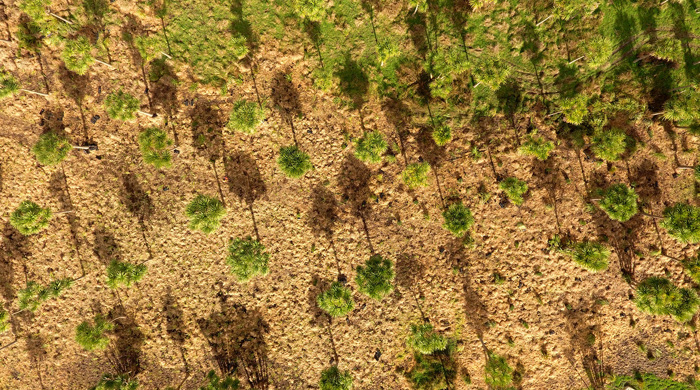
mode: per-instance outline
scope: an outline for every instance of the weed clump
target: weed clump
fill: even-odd
[[[226,210],[222,202],[215,198],[199,194],[187,205],[185,212],[186,216],[190,219],[189,228],[192,230],[199,230],[206,234],[208,234],[216,230],[220,225],[220,221],[226,214]]]
[[[373,255],[365,264],[365,266],[358,266],[356,270],[357,274],[355,280],[358,286],[359,291],[378,301],[382,299],[393,290],[392,280],[394,279],[395,273],[393,269],[393,265],[391,261],[383,258],[379,255]]]
[[[297,146],[293,145],[286,147],[282,147],[280,150],[280,155],[278,159],[278,164],[281,170],[289,177],[294,178],[298,178],[304,175],[307,171],[311,169],[312,165],[308,154],[302,151]]]
[[[355,156],[359,159],[366,162],[375,163],[381,162],[382,156],[387,149],[388,146],[381,133],[377,131],[365,132],[362,137],[356,140],[355,147]]]
[[[231,242],[228,249],[229,255],[226,259],[226,263],[230,266],[231,272],[235,275],[239,282],[246,282],[257,275],[265,276],[269,271],[268,265],[269,255],[265,250],[265,247],[258,241],[248,237],[244,239],[237,238]]]
[[[350,290],[337,281],[331,284],[329,289],[319,295],[317,299],[317,302],[320,308],[333,317],[337,317],[345,315],[354,309],[354,302],[352,298]]]

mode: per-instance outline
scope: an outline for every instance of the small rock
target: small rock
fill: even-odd
[[[377,361],[379,360],[382,354],[380,350],[378,349],[377,349],[374,355],[374,359]]]

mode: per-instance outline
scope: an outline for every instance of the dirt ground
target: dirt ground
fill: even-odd
[[[560,144],[546,164],[518,154],[514,132],[508,131],[475,161],[468,153],[479,129],[456,128],[454,139],[441,150],[430,145],[428,132],[413,125],[411,116],[395,105],[370,100],[362,109],[364,128],[380,130],[386,138],[405,147],[394,163],[366,165],[354,158],[348,137],[362,134],[359,113],[338,107],[333,98],[311,86],[309,66],[302,57],[271,49],[259,54],[258,88],[265,99],[300,111],[293,121],[299,146],[310,154],[314,169],[298,180],[286,178],[275,163],[279,147],[293,143],[290,124],[274,109],[255,135],[232,134],[222,129],[233,101],[241,97],[255,99],[250,79],[224,97],[207,88],[187,89],[188,71],[176,65],[179,87],[164,81],[150,85],[152,108],[148,104],[139,70],[123,47],[116,43],[112,55],[116,71],[95,64],[84,78],[67,73],[57,52],[45,51],[40,59],[20,52],[15,41],[0,43],[0,60],[28,89],[45,90],[41,61],[51,97],[20,94],[4,101],[0,113],[0,221],[3,233],[0,257],[0,290],[6,310],[18,311],[16,295],[29,279],[45,283],[54,278],[86,275],[61,297],[47,302],[36,311],[13,315],[11,331],[0,335],[0,346],[16,342],[0,352],[0,389],[87,389],[116,366],[133,371],[144,389],[199,389],[208,370],[222,368],[233,353],[227,345],[250,335],[268,363],[272,389],[317,389],[320,372],[338,359],[339,368],[351,370],[356,389],[408,389],[402,373],[413,363],[405,342],[409,325],[421,319],[421,309],[438,330],[457,339],[460,375],[470,374],[471,386],[458,379],[458,389],[483,389],[484,344],[518,369],[521,389],[584,388],[585,368],[596,355],[610,372],[630,374],[634,369],[682,378],[694,374],[699,348],[695,332],[667,318],[641,314],[630,300],[633,290],[621,275],[624,269],[636,280],[666,274],[678,285],[692,285],[676,261],[650,255],[660,246],[653,220],[638,215],[624,224],[609,220],[601,211],[587,212],[584,199],[588,189],[616,182],[635,183],[647,210],[658,214],[666,204],[695,197],[691,173],[674,174],[673,149],[694,148],[698,140],[691,136],[672,137],[658,124],[635,135],[646,144],[628,161],[607,165],[582,155],[583,178],[575,150]],[[237,283],[224,262],[226,241],[256,233],[270,254],[270,273],[247,284]],[[583,270],[567,258],[547,250],[547,240],[559,232],[573,237],[606,240],[613,253],[609,270],[595,274]],[[375,252],[396,262],[396,290],[382,302],[375,302],[357,292],[353,270]],[[61,128],[75,144],[94,142],[100,150],[87,154],[76,149],[58,167],[40,167],[29,150],[42,131]],[[136,135],[147,126],[163,126],[176,139],[179,152],[171,168],[158,171],[141,161]],[[198,193],[222,197],[228,211],[219,230],[210,235],[189,231],[183,208]],[[47,230],[26,238],[9,226],[9,213],[25,198],[55,210],[76,210],[55,218]],[[348,278],[357,307],[345,318],[329,321],[318,309],[314,299],[340,272]],[[118,318],[109,352],[84,352],[74,340],[75,326],[98,313]],[[160,115],[124,122],[110,120],[101,105],[106,95],[120,86],[141,98],[142,108]],[[471,248],[441,227],[443,202],[462,199],[476,217]],[[133,288],[113,291],[105,285],[105,267],[112,258],[137,263],[150,257],[147,276]],[[488,160],[489,150],[498,174],[526,180],[531,190],[521,208],[503,201]],[[434,165],[429,187],[409,191],[398,176],[406,164],[423,159]],[[677,257],[693,255],[698,246],[680,244],[659,230],[665,250]],[[20,11],[6,4],[10,25],[15,25]],[[194,146],[199,133],[209,140],[207,149]],[[678,153],[681,162],[694,163],[694,153]],[[484,203],[478,193],[480,186],[493,195]],[[541,133],[554,140],[554,132],[542,123]]]

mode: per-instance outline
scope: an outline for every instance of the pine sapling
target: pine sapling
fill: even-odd
[[[349,371],[340,371],[336,365],[334,365],[322,371],[319,383],[320,390],[348,390],[352,389],[353,380]]]
[[[523,154],[533,156],[539,160],[543,161],[547,160],[551,151],[555,148],[554,144],[550,141],[548,141],[541,137],[529,135],[525,141],[520,148],[520,152]]]
[[[623,222],[627,221],[635,215],[638,211],[638,196],[634,190],[626,185],[619,183],[611,186],[605,190],[599,191],[600,199],[598,203],[599,206],[611,219]]]
[[[597,242],[586,241],[574,244],[571,248],[566,250],[566,254],[567,252],[577,264],[593,272],[600,271],[607,269],[610,253],[609,249]]]
[[[444,124],[440,125],[433,129],[432,134],[431,134],[434,141],[438,146],[443,146],[447,144],[452,138],[452,131],[449,125]]]
[[[13,95],[19,91],[25,92],[46,97],[50,95],[46,94],[21,88],[19,83],[15,77],[8,72],[0,70],[0,99],[2,99]]]
[[[359,291],[378,301],[382,299],[393,290],[392,282],[395,276],[392,261],[383,258],[379,255],[373,255],[366,261],[365,266],[358,266],[356,270],[357,274],[355,280],[358,286]]]
[[[444,220],[443,227],[449,231],[454,235],[461,238],[471,228],[474,223],[474,218],[469,208],[465,206],[460,202],[451,205],[442,213]]]
[[[38,162],[44,165],[50,166],[58,164],[66,158],[69,152],[73,148],[67,139],[51,131],[49,131],[41,135],[32,150]]]
[[[430,165],[426,162],[422,162],[420,163],[413,163],[406,166],[401,175],[404,183],[409,189],[415,189],[415,188],[428,185],[428,174],[430,171]]]
[[[110,118],[114,119],[125,120],[123,121],[134,119],[137,112],[149,116],[153,116],[153,115],[139,110],[140,104],[139,100],[132,95],[120,89],[120,90],[110,93],[104,100],[104,106],[107,113]]]
[[[654,315],[669,315],[679,322],[683,323],[691,320],[698,310],[700,303],[696,292],[691,289],[679,288],[666,278],[656,277],[651,277],[642,281],[637,287],[637,296],[634,301],[637,306],[641,311]]]
[[[626,142],[627,136],[623,130],[616,128],[612,128],[608,130],[599,130],[595,132],[592,141],[593,144],[591,148],[597,157],[603,160],[612,162],[619,160],[626,149]]]
[[[92,47],[86,36],[80,36],[76,38],[67,40],[63,50],[61,56],[67,69],[81,75],[85,75],[90,67],[95,61],[95,60],[91,53]]]
[[[205,386],[201,387],[200,386],[200,390],[237,390],[240,385],[240,381],[236,378],[225,375],[223,379],[218,376],[214,370],[212,370],[207,373],[206,378],[207,382]]]
[[[137,265],[113,259],[107,268],[107,278],[106,283],[110,288],[115,289],[122,286],[129,287],[141,280],[146,273],[147,269],[145,264],[139,264]]]
[[[289,177],[294,178],[298,178],[304,175],[307,171],[311,169],[312,165],[308,154],[300,150],[296,145],[285,147],[280,148],[280,155],[278,159],[278,165],[283,172]]]
[[[355,142],[355,156],[360,160],[365,162],[374,163],[382,162],[382,155],[387,151],[388,146],[382,134],[378,131],[374,131],[372,132],[365,132],[362,137],[357,139]]]
[[[508,364],[505,358],[489,351],[485,367],[485,381],[489,388],[506,390],[512,388],[513,374],[513,369]]]
[[[173,142],[167,135],[165,131],[155,127],[150,127],[139,134],[138,141],[143,158],[146,163],[152,165],[157,168],[170,167],[172,158],[170,147],[172,146]]]
[[[253,134],[258,126],[262,123],[265,118],[265,111],[257,104],[253,102],[242,99],[235,102],[228,121],[227,126],[230,130],[242,132],[248,134]]]
[[[98,314],[94,318],[94,325],[91,325],[89,321],[84,321],[76,327],[76,340],[86,351],[98,350],[102,350],[106,348],[110,340],[104,333],[113,330],[114,325],[103,317],[104,316]]]
[[[220,221],[226,214],[226,210],[222,202],[216,198],[199,194],[188,205],[185,210],[186,216],[190,219],[189,228],[193,230],[199,230],[206,234],[208,234],[216,230],[220,225]]]
[[[9,324],[10,318],[9,313],[5,310],[1,308],[0,309],[0,335],[8,330],[9,330]]]
[[[52,216],[51,211],[47,208],[43,208],[37,204],[29,200],[25,200],[10,214],[10,224],[18,230],[22,235],[29,235],[37,233],[47,227]]]
[[[679,203],[666,208],[663,213],[664,218],[660,223],[667,231],[669,235],[684,243],[695,243],[700,241],[700,207],[694,206],[684,203]]]
[[[683,267],[688,275],[697,283],[700,284],[700,255],[687,259],[683,260],[682,263]]]
[[[528,190],[528,186],[526,182],[518,179],[514,177],[508,177],[502,181],[499,185],[499,187],[514,204],[518,206],[522,205],[524,201],[523,197]]]
[[[92,390],[137,390],[139,386],[138,382],[135,380],[130,380],[127,375],[123,375],[105,374],[98,383]]]
[[[329,289],[322,293],[317,298],[317,303],[320,308],[333,317],[337,317],[345,315],[354,309],[354,302],[350,290],[337,281],[331,284]]]
[[[27,282],[26,288],[19,291],[18,295],[19,301],[19,306],[20,310],[29,310],[33,312],[37,310],[41,304],[50,299],[55,298],[63,294],[66,290],[72,286],[73,280],[69,278],[65,278],[63,279],[58,279],[51,282],[46,286],[43,286],[36,282],[32,281]]]
[[[409,327],[411,332],[407,340],[407,345],[416,351],[422,354],[427,355],[431,354],[437,351],[445,350],[448,346],[448,340],[442,335],[436,332],[431,324],[424,323],[422,324],[413,324]]]
[[[265,276],[269,271],[268,265],[269,255],[265,250],[265,247],[258,241],[248,237],[244,239],[237,238],[231,242],[228,249],[230,255],[225,259],[230,268],[232,273],[236,276],[239,282],[246,282],[257,275]]]

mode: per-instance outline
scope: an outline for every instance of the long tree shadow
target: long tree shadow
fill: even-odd
[[[267,193],[267,188],[257,163],[250,153],[238,151],[233,154],[223,158],[226,176],[228,180],[228,186],[229,192],[233,194],[242,201],[246,203],[251,214],[254,231],[258,242],[260,239],[253,206],[255,201],[263,197]]]
[[[334,256],[338,274],[338,280],[343,281],[348,280],[346,276],[342,274],[340,263],[335,245],[333,234],[338,217],[339,206],[334,194],[323,185],[317,184],[313,191],[313,197],[311,207],[307,215],[307,222],[316,237],[324,236],[329,242]]]
[[[311,323],[316,326],[325,327],[328,333],[331,346],[331,351],[333,354],[329,362],[332,365],[337,365],[339,360],[332,329],[332,318],[318,306],[317,300],[318,296],[328,289],[331,285],[330,281],[321,278],[317,275],[313,275],[312,280],[312,286],[307,291],[308,310],[312,317]]]
[[[149,110],[153,110],[153,102],[151,97],[150,88],[147,75],[146,74],[146,62],[137,47],[135,38],[139,36],[144,36],[148,34],[147,30],[139,20],[131,14],[126,14],[126,22],[122,24],[122,28],[121,33],[122,39],[126,42],[129,49],[129,53],[131,57],[132,63],[136,68],[141,70],[141,75],[144,86],[144,94],[146,95],[148,102]]]
[[[106,230],[104,226],[97,226],[93,232],[94,239],[93,244],[93,252],[98,259],[106,266],[113,260],[122,260],[121,250],[113,234]]]
[[[115,372],[115,373],[133,378],[141,372],[141,368],[142,347],[145,342],[145,335],[140,329],[133,316],[131,315],[121,305],[113,308],[109,314],[109,318],[113,319],[114,326],[113,333],[115,337],[112,341],[107,352],[107,357]]]
[[[226,205],[216,165],[216,161],[224,156],[224,143],[222,131],[224,120],[221,111],[215,107],[215,101],[204,98],[198,98],[193,107],[189,110],[188,115],[191,119],[191,127],[193,144],[198,155],[206,157],[209,161],[214,172],[217,186],[221,202]]]
[[[151,61],[149,65],[149,69],[148,78],[150,82],[150,90],[153,102],[153,108],[160,112],[164,112],[167,119],[167,123],[170,123],[173,133],[175,145],[180,145],[179,135],[177,131],[177,126],[171,123],[175,114],[180,110],[180,102],[177,97],[177,89],[176,85],[179,81],[173,67],[169,64],[165,58],[158,58]]]
[[[397,286],[409,291],[424,321],[428,320],[421,303],[424,296],[420,286],[420,282],[424,276],[425,268],[413,254],[398,254],[396,261],[396,276],[395,278]],[[400,290],[396,288],[395,293],[400,295]]]
[[[282,119],[290,125],[294,142],[298,145],[297,137],[294,126],[294,117],[302,115],[300,96],[297,86],[295,86],[288,75],[289,70],[285,71],[280,71],[276,72],[271,81],[271,91],[270,96],[272,105],[276,108]]]
[[[123,172],[120,177],[122,185],[120,193],[123,202],[131,214],[138,219],[143,241],[149,255],[150,260],[153,256],[149,241],[146,235],[147,229],[147,223],[150,219],[154,211],[154,207],[151,198],[141,185],[136,175],[130,172]]]
[[[565,329],[569,337],[569,345],[564,351],[564,355],[569,361],[576,372],[579,379],[586,387],[597,390],[604,389],[605,381],[605,371],[602,356],[599,355],[596,343],[600,338],[595,336],[599,333],[599,326],[596,322],[596,311],[595,302],[590,302],[581,298],[577,305],[567,304],[568,309],[564,314],[566,322]],[[583,367],[584,376],[582,375],[577,365],[578,360]],[[599,348],[602,354],[602,341],[599,341]]]
[[[66,94],[75,102],[79,109],[84,135],[83,143],[87,143],[93,141],[89,133],[85,117],[83,105],[84,100],[89,91],[89,78],[88,74],[82,76],[70,71],[61,63],[58,73],[58,77]]]
[[[190,367],[188,362],[184,345],[190,336],[186,331],[186,326],[184,318],[184,313],[177,300],[172,293],[172,289],[169,285],[163,303],[163,310],[166,316],[166,332],[173,342],[176,344],[183,362],[185,372],[183,382],[190,375]]]
[[[364,129],[364,121],[362,113],[362,108],[365,103],[366,98],[369,88],[369,77],[363,68],[361,63],[351,57],[350,53],[346,53],[344,57],[344,61],[340,67],[336,69],[335,74],[339,80],[339,86],[340,92],[352,101],[353,108],[357,110],[360,115],[361,122]]]
[[[385,100],[382,104],[382,109],[387,120],[395,129],[398,139],[397,143],[404,160],[404,164],[407,165],[408,161],[406,156],[405,145],[407,139],[410,134],[409,130],[409,121],[406,119],[411,117],[411,112],[407,105],[400,100],[391,98]]]
[[[489,311],[485,304],[474,287],[469,270],[465,270],[467,271],[462,273],[463,277],[462,285],[464,296],[464,307],[465,313],[470,313],[467,316],[467,323],[472,328],[480,342],[483,344],[483,335],[488,328],[489,316]]]
[[[430,164],[431,170],[434,174],[440,198],[444,207],[444,197],[439,175],[438,170],[440,166],[445,159],[446,154],[445,149],[438,146],[433,139],[431,130],[427,127],[422,127],[416,137],[416,139],[420,155]]]
[[[0,292],[7,302],[14,300],[16,296],[16,292],[13,286],[15,279],[15,262],[28,256],[30,251],[28,238],[11,226],[9,222],[6,222],[3,228],[2,250],[0,250]]]
[[[28,355],[29,355],[31,364],[37,373],[38,381],[43,390],[45,386],[41,372],[41,366],[48,354],[45,348],[46,342],[42,336],[38,333],[31,333],[26,338],[26,347]]]
[[[49,184],[49,188],[51,192],[59,201],[61,211],[75,210],[75,209],[70,192],[65,172],[62,167],[60,171],[55,171],[51,176]],[[82,256],[80,251],[81,247],[80,236],[80,218],[73,212],[62,215],[62,218],[66,218],[68,221],[72,240],[78,259],[82,274],[80,276],[85,275],[85,270]]]
[[[363,225],[363,229],[365,233],[369,248],[372,254],[374,250],[367,225],[367,219],[371,212],[370,204],[368,201],[372,193],[369,185],[372,174],[369,168],[359,160],[352,154],[348,153],[343,162],[337,181],[342,193],[342,197],[343,203],[347,202],[351,209],[352,214],[360,218]]]
[[[658,165],[654,162],[646,159],[638,165],[632,168],[632,175],[630,179],[635,185],[635,191],[641,199],[652,204],[660,202],[661,198],[661,190],[659,186]]]

